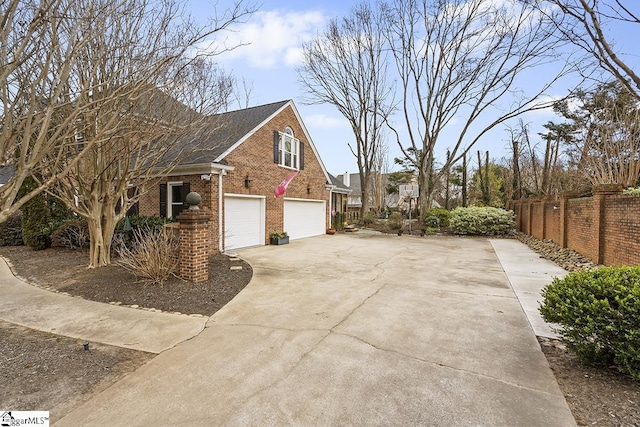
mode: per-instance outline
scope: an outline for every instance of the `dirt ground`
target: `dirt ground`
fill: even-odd
[[[49,410],[54,420],[152,358],[151,354],[102,345],[92,344],[89,351],[85,351],[80,341],[30,330],[0,321],[0,341],[3,349],[0,353],[0,372],[4,387],[0,388],[0,401],[4,409],[27,410]],[[87,252],[55,249],[36,251],[23,247],[1,247],[0,254],[11,262],[14,273],[39,286],[106,303],[117,303],[191,314],[197,313],[209,316],[233,298],[251,279],[252,272],[249,265],[242,262],[243,270],[230,270],[230,260],[224,256],[217,256],[210,261],[210,281],[195,285],[174,278],[161,287],[137,283],[134,276],[117,266],[87,270],[88,256]],[[541,347],[579,425],[640,427],[640,383],[607,368],[582,366],[558,341],[540,338]]]

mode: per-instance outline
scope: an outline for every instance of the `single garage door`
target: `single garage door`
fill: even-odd
[[[225,242],[225,250],[264,245],[265,241],[264,221],[265,215],[265,197],[246,197],[229,195],[225,195],[224,201],[225,203],[224,210],[225,232],[224,238]]]
[[[290,199],[284,199],[284,229],[292,239],[297,239],[325,234],[326,230],[325,223],[326,201],[318,200]]]

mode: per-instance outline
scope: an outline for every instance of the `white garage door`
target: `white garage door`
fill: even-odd
[[[284,229],[292,239],[297,239],[325,234],[326,230],[325,223],[326,208],[325,201],[317,200],[285,199],[284,204]]]
[[[229,195],[225,195],[224,201],[225,241],[225,250],[264,245],[265,241],[264,223],[265,213],[265,201],[264,197],[244,197]]]

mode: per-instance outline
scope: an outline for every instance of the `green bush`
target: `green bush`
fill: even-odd
[[[0,224],[0,246],[20,246],[24,244],[22,233],[21,217],[21,213],[22,212],[18,211],[10,216],[5,222]]]
[[[344,223],[346,220],[346,216],[347,216],[346,212],[337,212],[333,218],[332,219],[332,227],[339,231],[345,230],[344,229]]]
[[[444,228],[449,227],[451,212],[444,208],[431,208],[426,212],[425,219],[425,224],[428,217],[434,216],[439,219],[439,223],[438,227],[442,227]]]
[[[608,366],[614,363],[621,372],[629,373],[635,380],[640,380],[640,267],[608,267],[587,271],[572,272],[563,279],[556,279],[542,291],[543,301],[539,311],[547,322],[558,323],[561,327],[559,331],[563,342],[585,363],[593,363]]]
[[[50,216],[50,211],[44,194],[40,193],[33,197],[24,204],[21,209],[22,213],[21,221],[24,244],[38,250],[45,249],[50,246],[50,238],[44,231],[49,222]],[[18,197],[21,197],[32,191],[39,186],[33,177],[27,177],[24,182],[18,193]]]
[[[640,187],[635,187],[637,188],[628,188],[624,190],[623,189],[623,194],[628,195],[640,195]]]
[[[450,229],[454,234],[471,235],[502,235],[508,233],[513,226],[513,212],[498,208],[488,207],[458,207],[451,212],[450,225]]]
[[[439,217],[434,215],[430,216],[425,217],[425,226],[429,229],[434,229],[439,230],[441,221]]]
[[[51,235],[51,245],[55,247],[63,247],[71,249],[81,249],[89,247],[90,241],[89,232],[87,222],[85,219],[73,219],[62,222]]]
[[[365,212],[362,218],[362,222],[364,226],[368,226],[372,224],[375,221],[376,217],[375,213],[370,211],[369,212]]]
[[[141,216],[133,215],[128,217],[132,230],[133,231],[140,230],[144,232],[153,231],[158,232],[162,230],[167,223],[173,222],[173,220],[169,218],[162,217],[156,216]],[[118,223],[116,227],[116,232],[124,231],[124,226],[127,218],[122,218]]]

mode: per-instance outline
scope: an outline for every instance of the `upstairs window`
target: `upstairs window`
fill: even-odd
[[[295,138],[291,128],[287,127],[284,132],[276,131],[274,135],[274,163],[284,167],[299,170],[304,169],[304,143]]]

